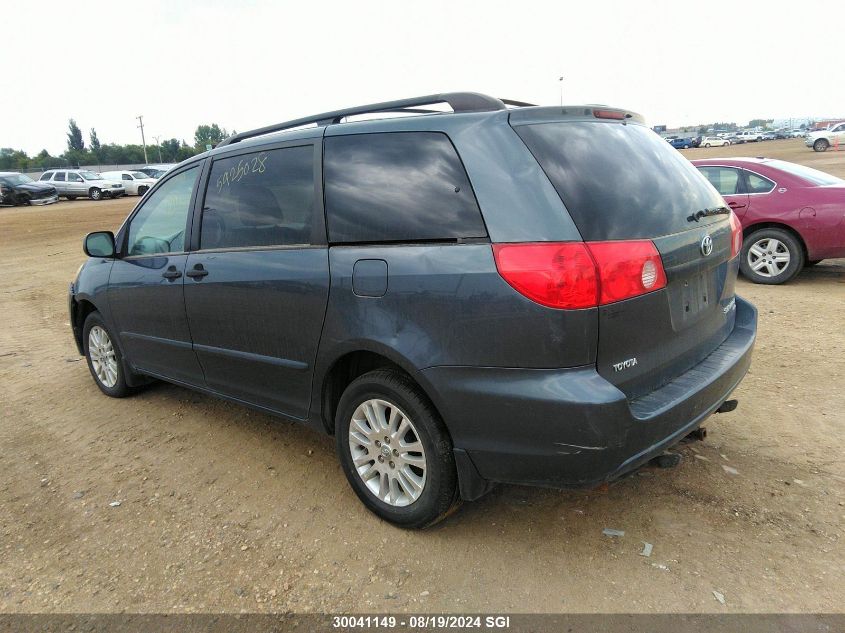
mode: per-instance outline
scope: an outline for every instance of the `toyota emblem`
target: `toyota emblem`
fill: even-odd
[[[713,247],[713,242],[711,236],[708,234],[702,238],[700,245],[700,249],[703,256],[708,256],[712,253]]]

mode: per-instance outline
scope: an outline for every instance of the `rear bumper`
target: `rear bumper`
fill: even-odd
[[[592,487],[630,472],[692,432],[729,397],[749,369],[756,334],[757,311],[749,302],[736,297],[736,325],[730,336],[702,362],[656,391],[631,401],[591,367],[551,370],[469,367],[432,367],[423,372],[437,394],[438,405],[451,431],[460,467],[462,495],[471,499],[473,491],[484,492],[486,481],[557,487]]]

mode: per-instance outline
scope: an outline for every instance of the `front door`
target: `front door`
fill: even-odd
[[[203,369],[208,387],[223,394],[300,419],[307,417],[314,364],[328,298],[329,282],[328,256],[319,183],[319,145],[301,143],[226,156],[213,161],[203,202],[197,250],[189,253],[185,273],[185,304],[195,351]]]
[[[131,365],[139,370],[190,384],[202,385],[202,372],[192,347],[185,311],[183,290],[186,259],[186,229],[201,166],[196,165],[170,176],[150,197],[146,198],[129,222],[120,254],[111,271],[108,295],[111,311],[116,321],[123,350]]]

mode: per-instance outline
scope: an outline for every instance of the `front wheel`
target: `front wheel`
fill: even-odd
[[[449,435],[437,412],[409,377],[394,370],[376,370],[359,377],[346,388],[338,405],[335,428],[338,455],[345,474],[355,493],[367,508],[379,517],[404,528],[425,528],[446,517],[458,502],[457,474]]]
[[[146,186],[139,186],[137,190],[137,195],[139,196],[143,196],[149,188]]]
[[[774,285],[784,283],[794,278],[803,268],[805,257],[804,250],[798,239],[785,230],[774,228],[768,228],[759,230],[746,237],[741,254],[740,267],[744,276],[754,283]]]
[[[711,144],[709,143],[705,143],[704,146],[706,148],[710,148],[711,146]]]
[[[823,152],[827,150],[829,146],[829,142],[825,139],[819,139],[814,142],[813,147],[814,151],[819,152]]]
[[[72,201],[76,199],[78,197],[76,196],[66,196],[66,198],[68,201]]]
[[[83,330],[83,345],[85,355],[90,372],[100,390],[108,396],[118,398],[125,397],[131,393],[131,389],[126,383],[120,350],[115,342],[113,335],[98,312],[93,312],[86,318]]]
[[[89,198],[96,201],[101,199],[103,195],[101,189],[94,187],[89,190]]]

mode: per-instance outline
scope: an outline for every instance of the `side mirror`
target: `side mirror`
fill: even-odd
[[[115,256],[115,245],[114,236],[111,231],[101,231],[90,233],[84,238],[83,249],[86,255],[90,257],[95,257],[110,258]]]

